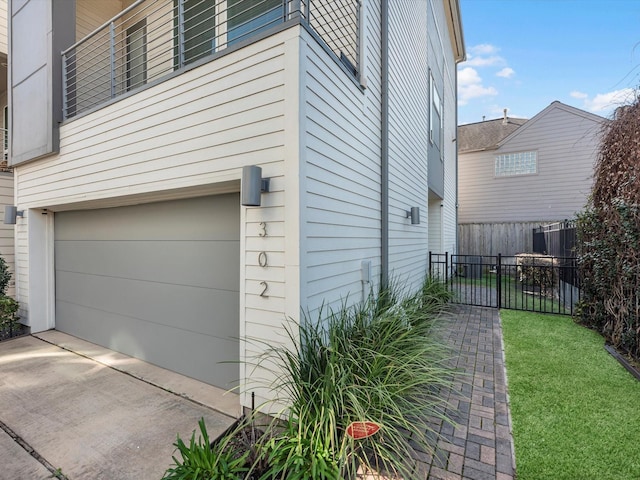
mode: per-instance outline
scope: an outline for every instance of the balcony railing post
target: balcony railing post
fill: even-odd
[[[184,50],[185,46],[184,21],[184,0],[178,0],[177,25],[178,33],[177,44],[178,56],[177,60],[178,64],[178,68],[182,68],[185,64],[185,54]]]
[[[111,98],[115,98],[116,94],[116,81],[115,42],[115,26],[114,22],[110,22],[110,35],[109,39],[110,45],[110,74],[111,86],[110,90]]]
[[[62,91],[63,96],[62,101],[63,101],[62,106],[62,116],[63,120],[67,120],[68,110],[68,86],[67,63],[67,57],[66,53],[62,53],[62,87],[63,93]]]

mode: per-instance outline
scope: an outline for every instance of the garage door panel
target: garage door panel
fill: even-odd
[[[231,388],[235,386],[239,377],[239,364],[234,362],[238,359],[238,343],[234,341],[190,333],[173,327],[142,322],[130,322],[126,318],[106,312],[101,312],[61,301],[57,306],[58,315],[62,324],[60,330],[64,331],[67,325],[76,330],[78,336],[92,342],[172,370],[222,388]]]
[[[55,214],[56,310],[56,329],[224,388],[238,380],[239,365],[219,362],[237,361],[239,354],[240,201],[238,193],[216,196],[106,209],[63,212]]]
[[[123,279],[147,279],[151,278],[160,283],[167,283],[206,288],[233,290],[238,290],[239,280],[239,243],[235,241],[69,241],[56,241],[56,269],[62,271],[108,276]],[[105,262],[105,258],[110,258],[109,262]]]
[[[191,331],[225,338],[238,337],[239,331],[237,293],[233,291],[202,289],[135,280],[125,280],[109,277],[79,274],[68,272],[58,272],[56,281],[59,286],[56,293],[57,300],[67,302],[129,318],[131,322],[139,320],[155,324],[172,325]]]
[[[212,197],[206,197],[123,207],[63,212],[64,222],[56,221],[55,234],[57,240],[207,240],[213,238],[228,240],[239,240],[239,229],[229,230],[229,226],[238,222],[240,207],[239,194],[231,194]]]

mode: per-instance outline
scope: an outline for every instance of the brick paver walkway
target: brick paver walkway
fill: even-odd
[[[456,305],[446,317],[443,324],[444,337],[454,350],[453,366],[462,373],[455,376],[453,388],[447,393],[451,407],[445,413],[456,423],[455,427],[447,422],[435,422],[433,428],[441,433],[434,456],[424,455],[424,459],[429,465],[427,479],[432,480],[513,480],[515,476],[515,462],[511,432],[503,352],[502,335],[498,309],[474,306]]]

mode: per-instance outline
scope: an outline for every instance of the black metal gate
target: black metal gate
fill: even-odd
[[[576,304],[580,299],[580,285],[578,273],[577,261],[576,257],[554,257],[536,254],[523,254],[512,256],[456,255],[429,253],[429,271],[431,275],[442,279],[454,294],[454,303],[547,313],[571,315],[575,313]]]

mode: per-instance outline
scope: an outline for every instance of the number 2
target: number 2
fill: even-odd
[[[268,289],[268,285],[267,282],[263,281],[261,281],[260,284],[263,288],[263,289],[260,294],[261,297],[267,298],[269,297],[266,293]]]

